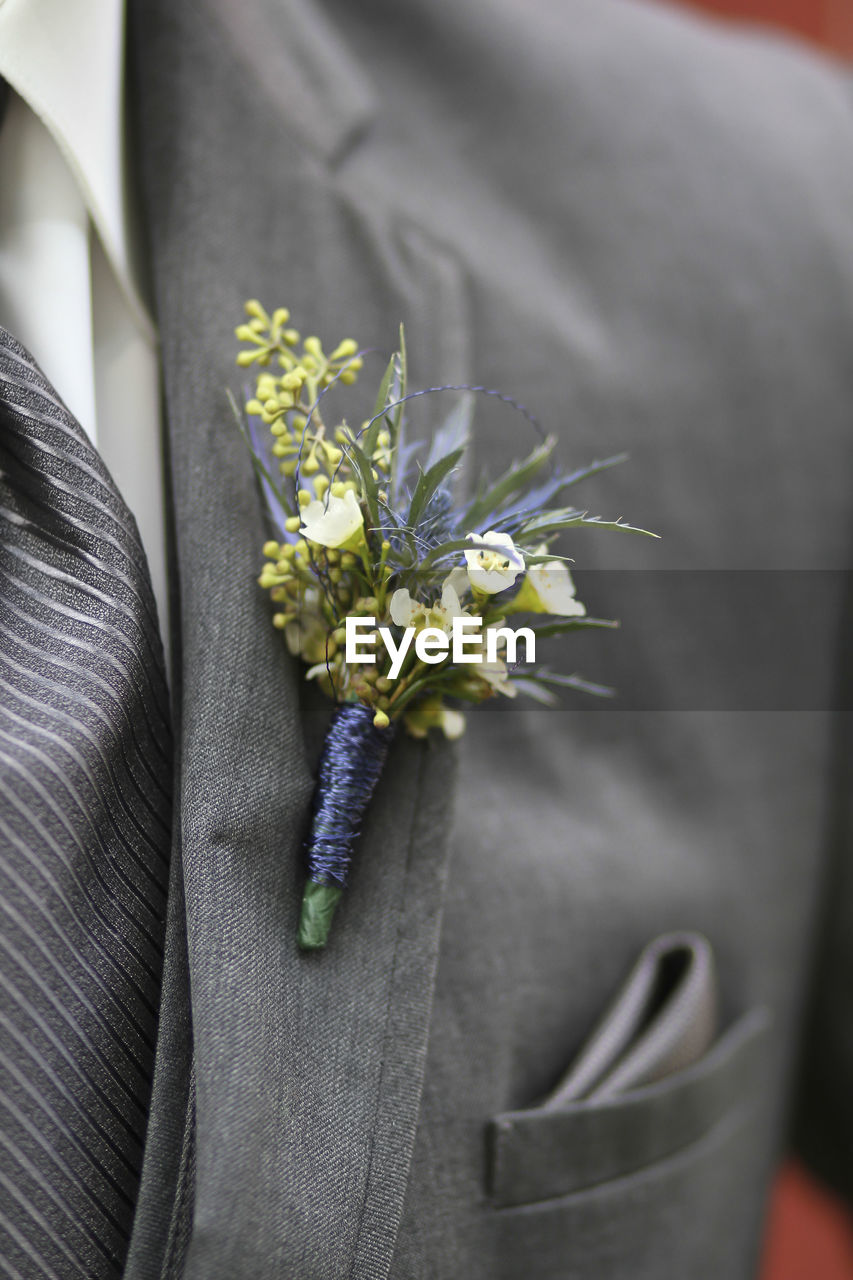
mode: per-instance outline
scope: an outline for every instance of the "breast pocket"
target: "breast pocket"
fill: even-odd
[[[767,1061],[770,1014],[757,1007],[736,1020],[697,1062],[656,1082],[603,1100],[559,1103],[547,1098],[538,1106],[496,1116],[489,1133],[489,1191],[496,1221],[500,1275],[567,1280],[664,1280],[681,1275],[696,1280],[737,1280],[753,1276],[763,1193],[767,1143],[761,1140],[762,1081]]]

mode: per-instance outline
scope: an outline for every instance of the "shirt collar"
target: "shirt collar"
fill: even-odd
[[[0,73],[43,121],[63,154],[79,186],[105,252],[139,325],[151,336],[154,330],[141,294],[135,259],[124,149],[123,80],[124,0],[0,0]]]

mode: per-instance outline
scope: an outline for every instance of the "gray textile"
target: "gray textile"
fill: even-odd
[[[107,1280],[123,1272],[140,1180],[157,1036],[171,834],[172,744],[168,693],[154,598],[136,525],[91,444],[23,347],[0,326],[0,1036],[0,1271],[27,1280],[58,1275]]]
[[[416,383],[467,379],[513,392],[562,438],[563,456],[579,461],[628,448],[632,462],[586,486],[584,502],[660,530],[660,545],[597,534],[572,543],[578,565],[598,568],[840,571],[849,565],[853,496],[853,109],[841,74],[787,44],[732,34],[670,11],[628,3],[478,1],[136,0],[131,29],[138,156],[163,351],[182,654],[180,821],[152,1120],[127,1280],[341,1280],[559,1280],[738,1280],[754,1275],[767,1182],[784,1138],[824,886],[834,851],[850,855],[846,742],[830,706],[843,681],[840,574],[813,643],[829,694],[814,710],[747,711],[726,702],[732,657],[711,660],[707,710],[484,709],[457,749],[403,742],[377,792],[354,878],[326,954],[297,954],[298,856],[326,708],[300,682],[253,584],[265,530],[249,463],[226,406],[224,386],[239,388],[232,331],[247,296],[288,305],[305,329],[387,349],[405,320]],[[668,930],[700,930],[712,943],[719,976],[724,1039],[687,1074],[584,1111],[581,1121],[539,1111],[646,943]],[[829,970],[816,974],[802,1125],[820,1168],[851,1184],[849,947],[827,926]],[[661,705],[666,684],[691,668],[695,621],[662,616],[649,632],[622,632],[619,683]],[[519,418],[479,405],[478,466],[496,466],[530,444]],[[620,595],[604,574],[590,577],[591,610],[619,617]],[[785,634],[765,652],[780,689],[793,640]],[[512,1117],[504,1142],[489,1144],[497,1117]],[[575,664],[596,676],[595,644]]]

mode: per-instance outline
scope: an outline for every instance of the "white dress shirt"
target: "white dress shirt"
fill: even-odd
[[[0,132],[0,321],[29,348],[98,449],[139,526],[148,560],[163,631],[167,631],[162,467],[159,428],[159,387],[156,333],[139,288],[131,207],[127,194],[122,101],[124,0],[0,0],[0,72],[13,91]]]

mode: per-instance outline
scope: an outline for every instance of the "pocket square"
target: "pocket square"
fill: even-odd
[[[694,1063],[711,1047],[717,1032],[717,987],[712,949],[706,938],[695,932],[662,934],[647,946],[560,1083],[543,1104],[548,1110],[579,1101],[600,1101],[653,1082]]]

